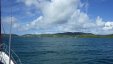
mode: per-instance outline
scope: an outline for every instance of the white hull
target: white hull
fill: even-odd
[[[4,52],[0,51],[0,61],[5,64],[9,64],[9,56]],[[10,62],[11,60],[10,64],[14,64],[14,63],[11,59]]]

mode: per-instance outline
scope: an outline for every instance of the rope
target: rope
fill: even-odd
[[[1,21],[1,26],[3,30],[3,34],[5,34],[5,30],[2,22]],[[3,42],[1,40],[0,49],[1,50],[2,50],[2,46]],[[2,35],[2,37],[3,37],[3,36]]]
[[[10,64],[11,60],[10,58],[11,54],[10,52],[11,46],[11,37],[12,25],[12,21],[11,22],[10,30],[9,37],[9,64]],[[11,16],[11,21],[12,19],[12,18]]]
[[[4,35],[5,33],[5,31],[4,26],[1,20],[1,26],[3,30]]]
[[[11,6],[11,24],[10,24],[10,32],[9,32],[9,64],[11,64],[11,33],[12,33],[12,6]],[[12,5],[12,4],[11,4]]]

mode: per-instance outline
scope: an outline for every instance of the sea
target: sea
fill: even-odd
[[[59,37],[61,38],[45,37],[36,37],[38,38],[34,37],[30,38],[29,36],[29,38],[21,37],[13,37],[12,39],[11,48],[14,50],[21,60],[22,64],[113,64],[113,38],[65,38]],[[7,44],[8,44],[8,38],[6,37],[7,38],[3,38],[3,42]]]

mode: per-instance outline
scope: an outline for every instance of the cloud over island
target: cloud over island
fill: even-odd
[[[17,1],[20,2],[24,3],[24,5],[30,8],[30,7],[34,7],[38,10],[36,11],[40,11],[42,14],[32,21],[28,22],[30,23],[24,24],[24,25],[20,23],[21,24],[15,23],[17,25],[15,25],[16,27],[15,28],[21,27],[20,31],[28,31],[33,29],[37,32],[34,33],[50,33],[67,32],[81,32],[97,34],[113,34],[113,21],[105,21],[99,16],[98,16],[94,19],[90,18],[88,14],[86,14],[88,13],[83,11],[82,12],[82,8],[85,8],[87,12],[88,5],[88,2],[87,4],[82,2],[80,1],[82,0],[21,0]]]

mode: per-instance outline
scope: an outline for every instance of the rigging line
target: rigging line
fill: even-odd
[[[11,64],[11,40],[12,34],[11,36],[12,30],[12,2],[11,5],[11,20],[10,18],[11,21],[10,26],[9,39],[9,64]]]
[[[7,34],[5,32],[4,26],[1,20],[1,26],[3,30],[3,34]]]
[[[7,34],[5,32],[4,26],[3,23],[1,22],[1,27],[3,31],[3,34]],[[3,41],[1,40],[0,49],[2,50],[3,48],[2,46],[5,46],[3,45]],[[3,37],[3,36],[2,36]],[[2,39],[2,38],[1,38]]]

